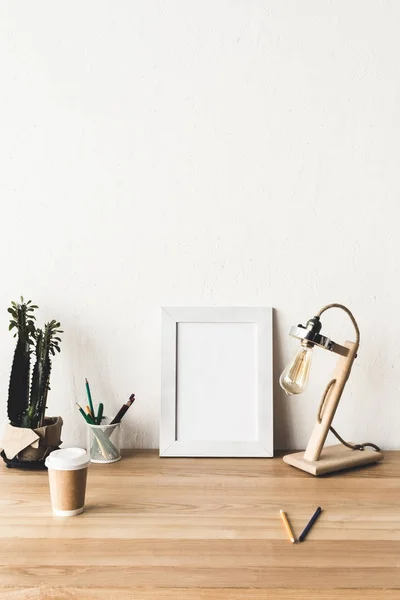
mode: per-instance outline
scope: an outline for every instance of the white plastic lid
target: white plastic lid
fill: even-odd
[[[90,462],[90,458],[85,450],[80,448],[67,448],[53,451],[45,460],[45,464],[48,469],[59,470],[77,470],[82,469],[88,466]]]

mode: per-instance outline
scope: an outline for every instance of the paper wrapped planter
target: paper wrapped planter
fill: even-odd
[[[3,449],[1,456],[8,467],[37,468],[45,468],[44,462],[46,458],[53,450],[58,449],[61,443],[61,430],[63,422],[61,417],[50,417],[44,419],[45,425],[39,428],[33,429],[17,427],[7,424],[4,433],[2,443]]]

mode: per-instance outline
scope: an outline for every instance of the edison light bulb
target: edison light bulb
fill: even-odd
[[[279,382],[287,395],[293,395],[302,393],[306,388],[308,381],[312,356],[312,347],[302,345],[296,354],[294,358],[288,365],[281,375]]]

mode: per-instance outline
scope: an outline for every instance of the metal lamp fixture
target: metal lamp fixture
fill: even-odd
[[[289,464],[315,475],[322,474],[376,462],[383,459],[383,455],[375,444],[370,443],[356,444],[345,442],[331,425],[346,383],[349,377],[353,363],[357,355],[360,341],[360,332],[356,321],[350,310],[341,304],[331,304],[322,308],[305,326],[301,325],[291,328],[290,335],[301,340],[301,345],[294,358],[288,365],[280,377],[280,385],[288,396],[302,393],[307,386],[310,370],[313,346],[321,347],[340,356],[339,357],[333,377],[327,385],[321,400],[315,425],[305,451],[284,456],[283,460]],[[322,326],[320,318],[323,313],[330,308],[339,308],[345,311],[350,318],[355,330],[355,341],[351,342],[347,341],[342,345],[336,343],[320,333]],[[337,437],[341,444],[323,448],[329,430]]]

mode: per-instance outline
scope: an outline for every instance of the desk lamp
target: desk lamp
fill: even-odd
[[[305,451],[287,455],[283,459],[286,463],[317,476],[323,474],[349,468],[376,462],[383,459],[383,455],[375,444],[370,443],[356,444],[345,442],[331,425],[342,394],[358,351],[360,340],[360,332],[356,321],[350,310],[341,304],[329,304],[323,308],[303,326],[291,327],[290,335],[301,340],[301,345],[293,360],[289,364],[283,372],[280,378],[280,384],[288,396],[302,393],[307,385],[311,363],[312,351],[315,345],[328,350],[339,356],[334,374],[325,389],[319,407],[316,422]],[[322,326],[320,318],[325,311],[332,308],[339,308],[346,312],[351,320],[355,330],[355,342],[347,341],[341,346],[320,333]],[[330,446],[323,449],[325,441],[330,430],[342,444]]]

